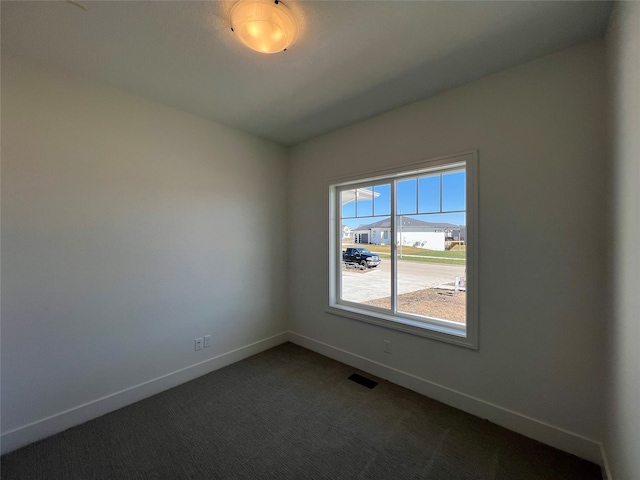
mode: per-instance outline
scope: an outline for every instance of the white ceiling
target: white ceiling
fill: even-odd
[[[604,34],[612,3],[584,1],[548,2],[312,1],[287,1],[304,26],[297,43],[286,52],[265,56],[242,47],[229,29],[228,12],[234,1],[79,1],[84,9],[63,1],[1,1],[2,51],[59,66],[87,77],[288,146],[493,73]]]

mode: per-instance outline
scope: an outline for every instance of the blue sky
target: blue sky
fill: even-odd
[[[465,191],[466,173],[461,171],[439,175],[423,176],[405,180],[399,181],[397,189],[397,214],[408,215],[421,220],[431,222],[444,222],[459,225],[465,225],[465,213],[447,213],[453,211],[465,209]],[[379,195],[372,200],[359,200],[355,202],[350,202],[342,206],[342,224],[354,228],[362,224],[368,224],[390,217],[391,189],[390,183],[368,188]],[[442,177],[442,214],[440,210],[440,177]]]

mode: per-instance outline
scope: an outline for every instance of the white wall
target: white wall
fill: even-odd
[[[397,232],[397,241],[402,243],[404,245],[408,245],[412,246],[417,243],[424,243],[421,248],[432,250],[441,251],[445,251],[445,236],[444,232],[419,232],[403,230],[401,234]]]
[[[607,230],[599,227],[607,221],[607,190],[604,45],[599,41],[583,44],[300,144],[292,149],[289,189],[291,254],[290,323],[295,341],[348,362],[359,365],[512,428],[598,462],[602,430],[605,314],[603,292],[606,286],[606,252],[610,240]],[[328,256],[328,179],[473,149],[479,150],[479,314],[480,348],[476,351],[406,334],[326,313]],[[384,339],[392,340],[393,354],[383,353]],[[321,235],[309,237],[298,233],[319,230]]]
[[[206,120],[66,74],[3,54],[2,63],[2,427],[4,451],[137,398],[129,391],[123,400],[103,399],[104,407],[81,405],[260,341],[286,331],[285,297],[286,149]],[[156,391],[221,365],[212,361],[170,380],[162,379]],[[194,338],[212,334],[213,347],[194,353]],[[230,359],[273,345],[268,340]],[[155,393],[147,384],[138,396]],[[67,420],[55,417],[70,408]],[[76,415],[76,407],[89,413]]]
[[[612,156],[614,172],[613,193],[613,213],[616,231],[615,241],[613,245],[613,298],[612,321],[610,328],[610,366],[608,390],[607,425],[605,443],[612,479],[621,480],[638,478],[640,470],[640,354],[640,257],[639,251],[640,241],[640,2],[622,2],[617,4],[611,18],[607,41],[609,65],[611,78],[612,136]]]

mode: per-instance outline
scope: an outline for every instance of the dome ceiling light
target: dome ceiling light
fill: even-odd
[[[230,13],[231,21],[231,29],[244,45],[260,53],[275,53],[284,51],[295,42],[298,32],[298,26],[292,13],[280,0],[239,0],[232,8]]]

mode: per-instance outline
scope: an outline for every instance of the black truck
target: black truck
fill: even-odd
[[[342,252],[343,261],[346,265],[355,266],[360,266],[360,268],[364,269],[376,267],[380,264],[380,258],[378,255],[371,252],[367,249],[362,247],[350,247]]]

